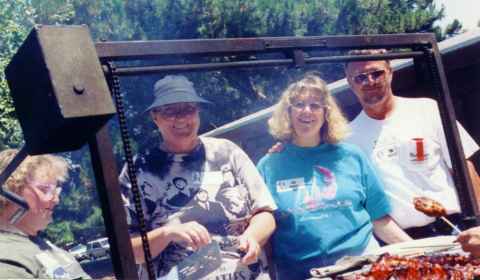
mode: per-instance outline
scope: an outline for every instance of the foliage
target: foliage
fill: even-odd
[[[64,245],[65,244],[70,243],[76,240],[71,230],[71,224],[69,221],[63,220],[65,221],[60,221],[52,224],[48,227],[45,233],[48,237],[49,240],[54,240],[56,244],[60,244]]]
[[[445,29],[445,37],[451,37],[456,35],[462,32],[462,25],[456,18],[452,23],[448,24],[446,28]]]
[[[19,47],[33,25],[35,12],[30,2],[25,0],[19,1],[0,0],[0,29],[2,30],[0,34],[0,124],[0,148],[3,149],[9,146],[19,146],[22,136],[15,114],[12,101],[9,94],[6,78],[3,70],[8,64],[11,58]]]
[[[453,21],[444,32],[434,25],[443,15],[443,7],[434,6],[433,0],[232,0],[138,0],[134,1],[116,0],[91,1],[83,0],[45,0],[39,1],[17,0],[0,0],[0,104],[0,147],[21,145],[21,132],[17,122],[5,79],[3,70],[34,24],[88,24],[94,40],[142,40],[284,36],[302,36],[418,32],[436,32],[438,40],[461,32],[461,22]],[[287,84],[302,74],[304,70],[284,67],[275,67],[267,69],[246,69],[189,74],[200,94],[216,103],[202,117],[204,131],[221,125],[273,104]],[[65,189],[53,224],[47,229],[47,236],[61,244],[75,240],[90,239],[104,233],[103,221],[96,194],[88,154],[85,148],[80,151],[66,154],[72,165],[71,179]],[[121,82],[131,137],[137,140],[133,143],[134,148],[157,143],[159,134],[143,110],[151,99],[151,90],[154,83],[161,75],[122,78]],[[117,66],[155,65],[166,63],[201,63],[209,61],[205,58],[179,57],[160,60],[118,62]],[[341,65],[325,64],[305,67],[309,70],[319,71],[324,79],[330,82],[342,77]],[[123,163],[122,147],[117,121],[111,121],[111,134],[119,166]],[[231,56],[214,58],[215,62],[260,58],[262,53],[244,57]],[[284,54],[275,58],[286,58],[292,54]]]

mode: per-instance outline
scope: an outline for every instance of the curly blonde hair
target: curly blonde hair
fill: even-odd
[[[48,178],[50,179],[55,178],[60,183],[65,182],[68,177],[68,173],[69,165],[65,159],[61,157],[52,155],[39,155],[35,156],[27,156],[25,159],[10,176],[4,184],[3,187],[10,191],[20,195],[24,188],[28,183],[29,180]],[[0,152],[0,172],[2,172],[18,152],[16,149],[8,149]],[[4,198],[0,196],[0,211],[2,211],[10,202]]]
[[[350,131],[348,126],[348,122],[338,106],[335,100],[330,93],[325,82],[315,74],[307,74],[304,78],[289,85],[282,95],[275,107],[272,117],[268,121],[269,131],[272,136],[278,140],[283,141],[291,141],[294,135],[290,114],[290,108],[293,102],[300,96],[306,94],[312,95],[318,97],[323,104],[326,105],[325,117],[325,121],[320,131],[321,140],[334,145],[347,137]]]

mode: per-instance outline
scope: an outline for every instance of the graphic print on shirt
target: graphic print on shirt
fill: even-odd
[[[309,211],[313,211],[317,209],[322,208],[325,200],[331,200],[335,198],[336,193],[337,189],[337,185],[335,175],[328,169],[324,167],[318,165],[313,167],[313,178],[311,184],[311,188],[306,188],[301,202],[300,203],[299,207],[305,209]]]
[[[329,169],[319,165],[314,165],[312,171],[312,177],[308,182],[303,178],[298,178],[286,180],[281,180],[277,182],[277,191],[281,190],[286,194],[290,193],[293,194],[293,208],[287,210],[299,215],[301,220],[324,219],[329,217],[329,210],[335,210],[347,207],[351,207],[352,203],[348,200],[340,201],[337,197],[338,186],[335,174]],[[302,185],[298,185],[299,181],[303,183]]]
[[[37,260],[42,266],[42,268],[47,275],[54,279],[64,279],[71,278],[71,275],[62,267],[61,263],[52,256],[45,252],[44,252],[37,254],[35,257]]]
[[[220,158],[216,161],[206,161],[206,155],[196,155],[197,152],[185,156],[168,156],[157,155],[158,151],[152,151],[151,156],[139,161],[143,164],[138,167],[138,180],[144,203],[145,218],[150,227],[154,228],[170,224],[185,223],[194,221],[204,226],[210,234],[213,241],[207,246],[198,251],[193,250],[184,244],[176,243],[171,243],[154,259],[157,276],[166,275],[174,266],[177,279],[256,279],[260,274],[264,274],[267,264],[262,262],[249,266],[239,264],[242,254],[237,250],[238,244],[237,237],[244,232],[248,224],[248,218],[252,210],[253,201],[247,188],[239,179],[227,157]],[[129,210],[134,218],[133,203],[129,203]],[[152,157],[165,159],[165,162],[152,161]],[[162,172],[157,172],[153,165],[159,166]],[[187,156],[191,162],[186,163]]]
[[[391,137],[382,137],[384,138],[380,138],[373,141],[372,158],[374,162],[390,161],[395,159],[398,158],[398,148],[397,146],[398,142],[395,138]]]
[[[426,137],[414,137],[406,139],[400,139],[394,136],[387,138],[385,137],[378,141],[375,146],[373,152],[373,160],[380,169],[381,167],[390,168],[383,164],[398,160],[399,160],[401,166],[409,171],[422,173],[428,175],[439,164],[441,157],[441,149],[440,145],[431,139]]]

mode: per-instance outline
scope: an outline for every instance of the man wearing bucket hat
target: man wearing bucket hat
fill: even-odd
[[[149,242],[154,263],[156,276],[173,279],[269,279],[265,257],[261,249],[275,229],[275,222],[271,213],[276,207],[270,194],[252,162],[240,148],[228,140],[203,137],[199,137],[198,132],[200,124],[199,105],[211,103],[197,95],[192,83],[186,77],[178,75],[168,75],[154,84],[154,101],[146,110],[158,128],[163,140],[159,145],[142,149],[136,157],[134,162],[137,172],[137,181],[141,190],[143,210],[148,231]],[[136,259],[139,264],[144,263],[144,255],[139,235],[138,216],[135,212],[130,182],[125,166],[120,177],[132,237],[131,241]],[[241,217],[230,217],[225,214],[226,205],[221,201],[216,201],[216,195],[225,183],[233,184],[239,198],[244,199],[247,209]],[[212,209],[201,209],[201,219],[191,221],[197,208],[195,196],[206,193],[212,203],[203,205],[219,204],[223,207]],[[140,278],[146,277],[146,270],[140,269]]]

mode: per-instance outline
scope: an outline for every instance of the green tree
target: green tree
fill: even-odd
[[[459,20],[455,19],[452,23],[448,24],[445,29],[444,36],[448,38],[456,35],[462,33],[463,29],[462,29],[463,27]]]
[[[94,40],[149,40],[203,38],[227,38],[273,36],[309,36],[351,34],[395,33],[414,32],[435,32],[441,40],[448,34],[455,35],[461,28],[461,23],[453,23],[448,32],[444,32],[433,25],[443,17],[444,8],[436,6],[432,0],[199,0],[138,0],[134,1],[114,0],[93,1],[81,0],[45,0],[39,1],[17,0],[0,0],[0,116],[0,148],[7,146],[18,146],[21,142],[21,133],[15,116],[3,70],[34,24],[88,24]],[[303,70],[284,67],[276,67],[269,69],[247,69],[224,71],[213,71],[203,74],[189,73],[201,95],[215,102],[215,106],[204,114],[202,132],[273,104],[288,83],[302,74]],[[46,233],[62,243],[82,237],[92,237],[104,231],[101,213],[97,200],[89,158],[85,149],[67,154],[74,167],[53,224]],[[141,112],[151,99],[152,84],[161,76],[123,77],[121,83],[124,94],[131,135],[135,138],[134,148],[150,144],[158,139],[158,133],[147,116]],[[158,60],[151,59],[148,63],[135,61],[117,63],[121,66],[170,63],[202,63],[208,59],[187,57],[173,58]],[[320,71],[321,75],[330,82],[342,77],[341,65],[328,64],[305,67],[309,70]],[[118,123],[111,122],[114,147],[119,165],[123,164]],[[262,57],[261,53],[244,57],[232,56],[218,58],[214,61],[235,61],[240,59]],[[287,53],[278,56],[282,58],[292,55]]]
[[[22,136],[13,106],[4,72],[5,68],[14,54],[25,38],[34,23],[35,11],[30,2],[25,0],[20,1],[0,0],[0,34],[0,148],[13,147],[20,145],[22,140]]]
[[[72,3],[58,0],[45,1],[7,0],[0,0],[0,44],[0,150],[9,147],[19,147],[22,143],[22,135],[10,95],[4,71],[10,60],[35,24],[54,24],[69,23],[74,13]],[[92,183],[86,178],[92,174],[86,175],[87,169],[77,168],[72,169],[70,186],[65,188],[69,195],[63,197],[59,209],[56,213],[55,222],[47,228],[46,233],[50,239],[62,244],[72,241],[82,235],[86,230],[81,226],[89,220],[89,225],[95,224],[95,230],[100,232],[104,229],[98,229],[98,224],[103,224],[103,220],[99,212],[98,202],[92,188],[84,188]],[[66,155],[70,160],[75,157],[75,153]],[[92,236],[98,235],[96,233],[88,233]],[[82,166],[89,166],[84,161]],[[76,157],[81,159],[84,155]],[[92,202],[97,206],[92,207]]]

